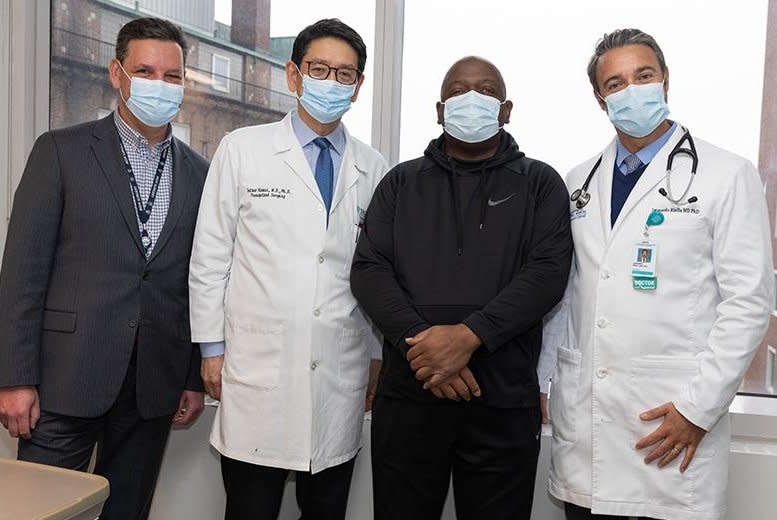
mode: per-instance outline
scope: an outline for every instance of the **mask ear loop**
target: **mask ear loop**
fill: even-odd
[[[132,78],[126,71],[121,63],[118,59],[119,58],[114,58],[122,71],[125,75],[131,82]]]
[[[122,71],[128,79],[130,82],[130,94],[128,98],[131,97],[131,86],[132,78],[126,71],[121,63],[118,59],[119,58],[114,58]],[[126,107],[127,103],[127,100],[125,99],[121,90],[121,88],[118,88],[119,94],[121,99],[125,105]]]
[[[300,78],[303,82],[302,88],[303,90],[303,95],[304,93],[304,76],[299,67],[295,62],[291,62],[294,64],[296,70],[299,75]],[[294,94],[297,100],[301,100],[301,95],[299,95],[295,90]]]
[[[498,111],[497,114],[497,121],[499,121],[499,117],[501,113],[502,106],[504,106],[507,102],[508,101],[506,98],[505,100],[500,102],[500,106]],[[503,130],[505,126],[503,122],[498,128],[499,131]]]

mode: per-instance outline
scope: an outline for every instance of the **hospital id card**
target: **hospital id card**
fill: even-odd
[[[632,263],[632,276],[633,288],[636,290],[656,290],[657,286],[656,266],[657,256],[657,248],[656,244],[645,242],[635,244]]]

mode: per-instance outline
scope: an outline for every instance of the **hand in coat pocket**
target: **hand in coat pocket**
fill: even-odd
[[[685,455],[679,468],[681,473],[685,472],[693,458],[698,447],[707,432],[689,421],[681,414],[677,410],[671,401],[660,406],[644,412],[640,414],[640,420],[649,421],[664,418],[662,424],[649,435],[640,439],[636,445],[636,449],[640,450],[658,444],[643,460],[648,465],[659,458],[658,467],[664,467],[685,451]]]

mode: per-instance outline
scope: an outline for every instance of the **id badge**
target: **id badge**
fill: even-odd
[[[632,265],[632,274],[633,288],[636,290],[657,290],[657,285],[656,265],[657,257],[657,248],[656,244],[645,242],[635,244]]]

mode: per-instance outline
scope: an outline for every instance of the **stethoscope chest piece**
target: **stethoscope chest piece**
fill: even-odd
[[[580,189],[575,190],[570,198],[573,202],[574,201],[577,209],[581,209],[585,207],[590,200],[591,196],[586,190],[585,192]]]
[[[576,203],[576,209],[582,209],[587,205],[591,198],[590,192],[588,194],[588,189],[591,179],[601,163],[603,158],[604,157],[600,156],[589,173],[581,188],[576,189],[570,196],[570,200]]]

